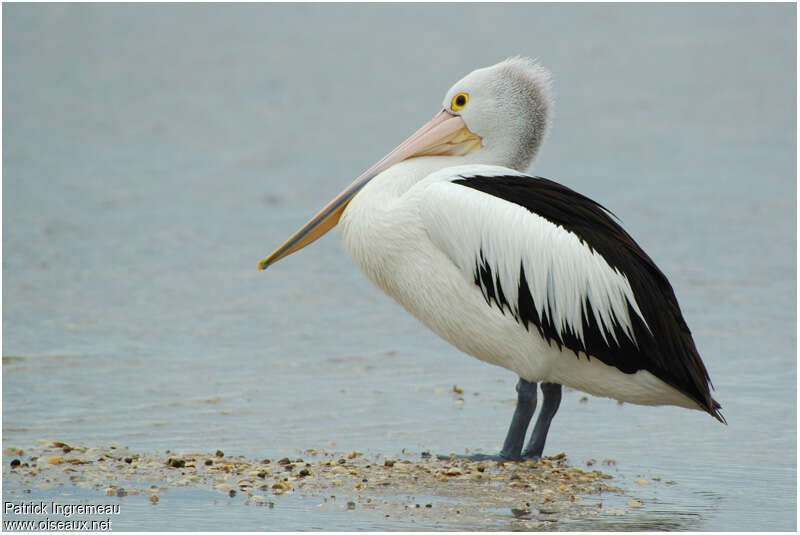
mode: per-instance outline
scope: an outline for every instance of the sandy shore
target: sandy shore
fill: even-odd
[[[559,521],[619,513],[602,509],[603,493],[621,493],[612,483],[612,476],[595,469],[570,466],[565,455],[561,454],[541,460],[516,463],[480,462],[458,459],[440,460],[425,454],[414,459],[367,456],[359,452],[343,453],[307,450],[297,457],[278,459],[253,459],[226,456],[224,452],[180,454],[141,454],[119,446],[86,447],[42,440],[27,450],[11,447],[3,449],[3,485],[13,493],[32,489],[47,490],[55,487],[74,486],[97,490],[116,497],[144,494],[156,507],[163,493],[182,488],[213,490],[233,498],[244,499],[244,504],[276,508],[289,495],[320,498],[324,507],[380,515],[413,522],[460,524],[479,525],[487,513],[500,511],[511,516],[521,529],[538,529]],[[631,509],[642,504],[634,500],[627,503]]]

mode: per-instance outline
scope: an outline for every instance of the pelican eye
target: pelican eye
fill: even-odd
[[[454,111],[459,111],[463,109],[467,104],[469,100],[469,96],[465,93],[459,93],[452,99],[451,104],[451,109]]]

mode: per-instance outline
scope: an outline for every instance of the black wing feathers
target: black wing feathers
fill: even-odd
[[[724,423],[719,404],[711,396],[709,388],[710,378],[696,348],[689,329],[684,320],[672,287],[662,272],[626,231],[609,216],[610,212],[594,201],[562,185],[543,177],[513,176],[478,176],[455,179],[453,183],[472,188],[521,206],[574,234],[603,257],[610,266],[626,276],[647,325],[643,323],[629,304],[629,311],[636,343],[632,342],[619,325],[615,327],[616,342],[608,335],[604,339],[587,299],[584,303],[583,327],[584,341],[569,329],[562,333],[553,324],[546,309],[539,318],[525,272],[520,265],[519,320],[527,329],[531,323],[548,342],[563,346],[577,353],[581,351],[629,374],[644,368],[695,400],[713,416]],[[512,310],[481,252],[475,267],[475,282],[482,290],[488,302],[494,301],[500,308]]]

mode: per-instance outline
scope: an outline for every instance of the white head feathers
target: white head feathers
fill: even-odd
[[[445,96],[443,107],[450,112],[461,116],[469,130],[482,138],[481,163],[503,165],[524,172],[535,157],[548,129],[553,103],[550,72],[531,59],[517,56],[505,60],[492,66],[473,71],[452,86]],[[462,92],[468,99],[464,107],[454,106],[454,101]]]

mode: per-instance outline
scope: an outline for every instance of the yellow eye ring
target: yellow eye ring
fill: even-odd
[[[468,94],[464,93],[459,93],[452,99],[451,104],[451,109],[454,111],[459,111],[463,109],[467,104],[469,100]]]

